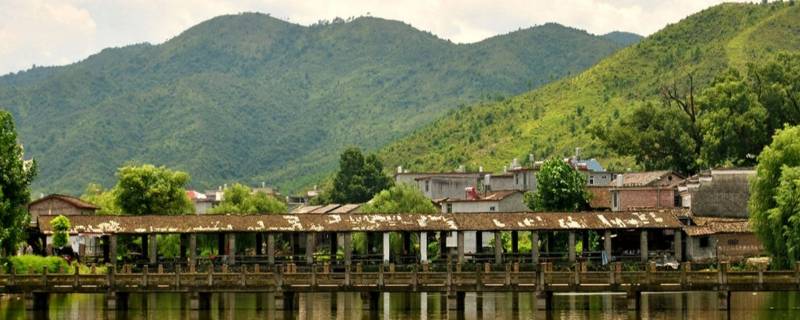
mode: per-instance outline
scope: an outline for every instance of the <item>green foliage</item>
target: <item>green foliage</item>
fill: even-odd
[[[116,201],[117,196],[114,189],[104,189],[100,184],[90,183],[83,194],[80,198],[83,200],[96,205],[101,208],[96,213],[100,215],[114,215],[119,214],[123,211],[117,206]]]
[[[416,187],[405,184],[400,184],[392,187],[379,193],[365,205],[360,209],[364,213],[407,213],[434,214],[439,212],[429,199],[424,196]]]
[[[758,157],[758,164],[756,170],[756,175],[751,182],[749,206],[751,224],[767,250],[772,256],[772,265],[781,268],[791,267],[800,257],[800,205],[800,188],[800,131],[800,127],[794,126],[779,130],[773,137],[772,143],[764,149]]]
[[[176,258],[180,256],[180,235],[176,234],[169,234],[165,235],[157,235],[157,250],[160,256],[167,258]]]
[[[345,150],[340,156],[339,169],[334,178],[331,187],[326,193],[330,203],[362,203],[368,201],[376,194],[392,185],[392,180],[383,173],[383,166],[380,160],[373,154],[364,157],[359,148],[352,147]]]
[[[570,74],[575,74],[622,47],[616,42],[576,29],[550,24],[517,31],[471,44],[456,44],[399,22],[364,16],[348,22],[324,24],[307,27],[283,21],[262,14],[248,13],[214,18],[206,21],[159,45],[142,44],[107,49],[80,62],[62,67],[37,68],[0,77],[0,105],[8,106],[18,119],[29,153],[47,165],[33,188],[40,192],[78,192],[91,181],[110,187],[114,170],[131,160],[141,163],[157,163],[191,173],[195,189],[212,188],[232,180],[254,185],[266,180],[287,191],[310,185],[335,169],[338,152],[351,144],[372,150],[409,133],[465,103],[518,94]]]
[[[32,161],[27,163],[23,159],[23,151],[22,146],[18,144],[17,136],[12,115],[7,111],[0,109],[0,251],[4,254],[9,254],[15,252],[17,243],[24,239],[26,230],[30,220],[27,210],[27,205],[30,200],[30,185],[36,175],[36,163]]]
[[[69,240],[69,236],[68,232],[71,227],[70,221],[66,216],[60,215],[50,221],[51,227],[53,231],[53,243],[54,247],[58,248],[62,248],[67,246]]]
[[[684,173],[692,172],[696,170],[695,143],[689,132],[691,124],[686,114],[674,108],[665,108],[657,107],[649,102],[639,107],[636,107],[630,116],[624,118],[610,126],[597,124],[589,129],[594,136],[603,141],[608,148],[623,156],[631,156],[646,170],[654,170],[668,168]]]
[[[224,191],[223,201],[211,210],[212,213],[236,213],[245,214],[268,213],[283,213],[287,212],[287,205],[274,197],[263,192],[254,192],[248,187],[242,184],[236,183]]]
[[[46,266],[48,273],[55,273],[62,269],[68,270],[69,265],[65,259],[57,256],[49,256],[45,257],[34,255],[21,255],[19,256],[13,256],[8,258],[8,263],[6,267],[6,272],[10,272],[12,265],[17,274],[32,274],[36,273],[40,274]]]
[[[563,211],[568,212],[581,210],[587,206],[591,195],[586,190],[586,178],[579,172],[561,159],[551,159],[544,162],[541,168],[536,174],[537,186],[536,191],[532,194],[527,192],[525,196],[525,201],[529,208],[535,211]]]
[[[687,137],[680,131],[686,124],[674,120],[661,124],[662,132],[660,136],[633,137],[632,144],[648,144],[654,149],[638,167],[633,155],[618,153],[598,139],[593,139],[591,127],[612,127],[622,122],[632,125],[639,124],[626,118],[638,111],[638,116],[665,120],[681,116],[679,110],[662,107],[661,88],[674,83],[685,87],[687,74],[694,74],[694,88],[705,88],[732,67],[742,73],[748,70],[747,63],[751,61],[770,62],[770,57],[781,51],[796,53],[800,46],[796,31],[800,26],[800,6],[775,5],[730,4],[718,5],[690,16],[603,60],[589,69],[572,77],[556,81],[524,94],[497,102],[483,102],[453,112],[409,136],[384,148],[379,154],[388,167],[402,166],[412,171],[451,170],[461,164],[474,167],[482,166],[488,170],[501,170],[509,159],[532,153],[538,159],[571,155],[575,147],[582,147],[582,156],[595,158],[613,168],[624,170],[628,168],[661,167],[663,162],[658,148],[672,148],[678,155],[687,144],[693,147],[694,137]],[[677,171],[696,170],[695,157],[675,157]],[[773,68],[794,75],[799,63],[786,63],[778,61]],[[674,142],[664,133],[674,134]],[[579,106],[583,108],[580,115],[575,113]],[[795,79],[781,75],[778,79]],[[769,110],[770,106],[762,101],[762,105]],[[638,126],[647,132],[650,128]],[[617,140],[622,144],[630,140]],[[694,150],[688,154],[700,154]]]
[[[159,167],[146,164],[139,166],[126,166],[119,169],[117,173],[118,181],[116,187],[116,205],[121,209],[123,213],[137,215],[153,214],[176,215],[184,214],[193,212],[193,206],[186,193],[185,187],[189,180],[189,175],[183,172],[171,170],[163,166]]]

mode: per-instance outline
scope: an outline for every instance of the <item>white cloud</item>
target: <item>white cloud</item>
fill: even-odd
[[[405,21],[417,28],[457,42],[475,42],[491,36],[548,22],[556,22],[598,34],[619,30],[648,35],[690,14],[720,2],[719,0],[566,0],[557,1],[539,0],[516,0],[496,1],[474,0],[408,0],[400,1],[344,0],[340,1],[256,0],[225,1],[221,0],[177,0],[165,1],[143,0],[2,0],[0,4],[0,74],[25,69],[33,65],[59,65],[77,61],[104,48],[143,42],[159,43],[177,35],[193,25],[218,15],[252,11],[269,13],[275,17],[306,25],[324,19],[367,15]]]

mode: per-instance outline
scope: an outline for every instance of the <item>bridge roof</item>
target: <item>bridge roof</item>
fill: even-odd
[[[154,215],[138,216],[95,216],[85,215],[69,217],[72,227],[69,233],[112,234],[188,233],[249,232],[336,232],[359,231],[492,231],[529,230],[590,230],[651,228],[674,229],[683,227],[671,209],[658,211],[620,212],[542,213],[470,213],[448,214],[310,214],[256,215],[195,215],[173,216]],[[52,234],[50,222],[55,216],[39,216],[38,225],[41,231],[46,234]]]

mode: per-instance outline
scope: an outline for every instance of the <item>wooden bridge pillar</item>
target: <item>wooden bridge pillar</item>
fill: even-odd
[[[536,231],[531,231],[531,254],[532,262],[534,265],[538,265],[539,261],[540,254],[539,241],[539,233]]]
[[[684,261],[683,257],[682,248],[682,230],[677,228],[674,232],[674,240],[673,244],[674,250],[674,254],[677,261],[680,262]]]
[[[573,264],[576,260],[575,237],[575,231],[569,231],[568,236],[568,261]]]
[[[457,261],[462,264],[464,261],[464,231],[458,231],[457,234],[457,251],[458,257]]]
[[[448,256],[447,239],[448,232],[444,231],[440,231],[439,234],[438,242],[439,246],[439,252],[440,258],[444,259]]]
[[[648,234],[647,230],[643,229],[640,232],[640,247],[641,259],[642,263],[647,261],[649,256],[648,251],[649,246],[648,245]]]
[[[383,254],[382,256],[382,260],[384,264],[388,264],[390,260],[390,248],[391,250],[390,241],[390,232],[384,232],[382,235],[382,250]]]
[[[149,234],[148,237],[148,250],[149,264],[153,264],[157,263],[157,234]]]
[[[188,235],[188,261],[190,268],[191,271],[192,267],[196,265],[197,249],[197,235],[194,233],[192,233]]]
[[[116,265],[117,259],[117,235],[112,234],[108,236],[109,245],[108,246],[108,259],[107,263],[111,263],[112,265]]]
[[[495,259],[494,264],[498,264],[502,263],[503,248],[502,241],[502,232],[498,231],[494,231],[494,247]]]
[[[267,247],[266,251],[267,259],[269,265],[274,265],[275,263],[275,234],[273,233],[268,233],[267,236]]]
[[[420,254],[420,262],[423,263],[427,263],[428,259],[427,244],[428,246],[427,237],[427,232],[423,231],[424,232],[420,232],[419,236],[420,242],[419,240]]]
[[[344,262],[346,266],[349,266],[352,262],[352,253],[353,249],[352,242],[352,232],[347,232],[343,234],[343,243]]]
[[[225,254],[228,258],[227,260],[229,265],[233,265],[237,262],[235,262],[236,251],[236,247],[235,243],[236,235],[235,233],[229,233],[225,235],[225,243],[226,241],[225,248],[226,246]]]
[[[314,256],[316,240],[316,233],[306,233],[306,263],[310,265],[314,263]]]
[[[604,243],[603,249],[609,263],[611,262],[612,258],[612,234],[610,230],[605,230],[604,233],[603,237]]]

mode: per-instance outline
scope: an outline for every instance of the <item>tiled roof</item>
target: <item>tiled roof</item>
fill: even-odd
[[[29,207],[47,200],[53,199],[57,199],[66,202],[71,205],[77,208],[83,209],[96,210],[101,209],[95,205],[82,200],[76,197],[60,194],[51,194],[36,200],[29,203],[28,206]]]
[[[673,173],[670,171],[650,171],[646,172],[636,172],[626,173],[622,174],[623,178],[623,187],[636,187],[649,186],[655,182],[659,181],[663,177]],[[611,186],[616,186],[618,177],[611,181]],[[674,181],[674,185],[680,183],[680,181]]]
[[[510,196],[519,193],[523,193],[518,190],[502,190],[500,191],[493,191],[489,192],[484,195],[479,192],[480,198],[478,199],[452,199],[444,202],[464,202],[487,201],[500,201]]]
[[[749,224],[748,219],[728,218],[702,217],[693,217],[691,218],[695,225],[685,227],[684,230],[689,236],[699,236],[726,233],[751,233],[753,232]]]
[[[463,230],[467,231],[496,230],[594,230],[617,229],[678,229],[682,226],[670,209],[656,211],[626,212],[585,212],[571,213],[555,212],[521,213],[405,214],[338,214],[228,215],[136,216],[74,216],[70,218],[72,227],[70,233],[117,234],[176,233],[253,232],[326,232],[371,231],[385,232],[398,231],[432,231]],[[37,225],[44,234],[52,234],[50,221],[54,216],[39,216]]]

